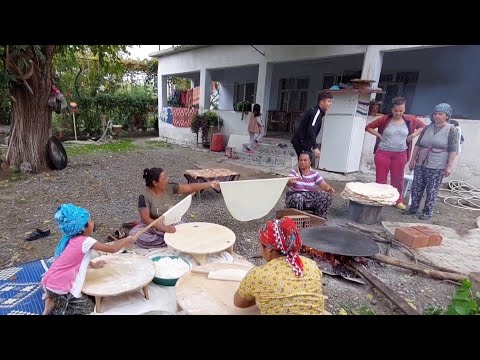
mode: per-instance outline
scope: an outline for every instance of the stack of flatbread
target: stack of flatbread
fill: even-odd
[[[343,198],[363,204],[369,205],[382,206],[386,205],[390,206],[395,204],[399,197],[399,193],[397,189],[390,185],[385,184],[371,183],[351,182],[346,184],[345,188],[341,195]]]

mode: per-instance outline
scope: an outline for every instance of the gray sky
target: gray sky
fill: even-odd
[[[155,51],[158,51],[158,45],[142,45],[140,46],[133,46],[135,47],[129,49],[130,53],[131,53],[130,57],[134,59],[141,59],[141,60],[149,58],[148,54]],[[160,46],[162,50],[170,47],[173,45],[160,45]]]

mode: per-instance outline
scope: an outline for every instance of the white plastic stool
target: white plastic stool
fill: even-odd
[[[408,192],[410,189],[413,182],[414,175],[414,171],[412,171],[411,174],[404,174],[403,187],[403,198],[405,198],[406,197]],[[411,195],[410,193],[408,205],[410,206],[411,204]]]

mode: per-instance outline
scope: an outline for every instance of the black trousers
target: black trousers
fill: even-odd
[[[304,151],[312,153],[311,149],[304,145],[301,141],[294,137],[295,138],[292,138],[291,142],[296,152],[298,158],[300,154]]]

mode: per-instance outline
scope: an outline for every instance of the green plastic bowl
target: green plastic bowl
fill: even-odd
[[[180,277],[174,278],[163,278],[155,276],[153,280],[154,283],[158,285],[165,286],[175,286],[179,278]],[[181,257],[177,256],[157,256],[150,259],[155,262],[156,262],[163,258],[179,259],[185,262],[189,267],[189,272],[192,268],[192,264],[187,260]]]

